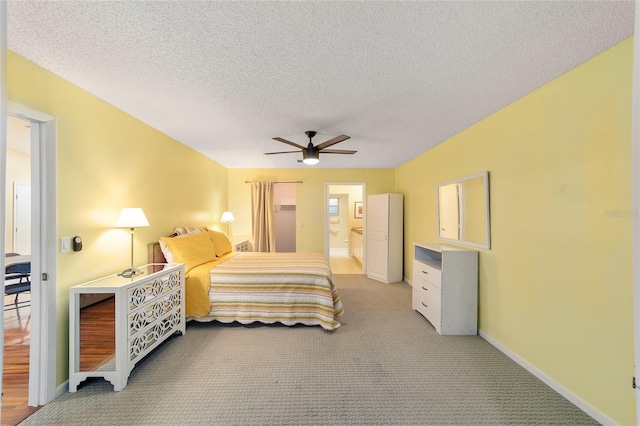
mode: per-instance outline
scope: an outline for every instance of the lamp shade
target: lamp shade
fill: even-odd
[[[233,213],[229,211],[225,211],[227,212],[224,212],[221,218],[221,223],[226,223],[235,222],[235,219]]]
[[[121,228],[133,228],[146,227],[150,225],[142,209],[140,208],[123,208],[117,221],[115,226]]]

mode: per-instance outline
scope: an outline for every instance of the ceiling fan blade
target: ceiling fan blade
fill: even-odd
[[[302,149],[306,148],[305,147],[295,143],[287,140],[280,137],[274,137],[273,139],[286,144]]]
[[[300,151],[284,151],[280,152],[272,152],[264,153],[264,155],[284,154],[287,153],[300,153]]]
[[[321,153],[324,154],[354,154],[358,151],[352,150],[322,150]]]
[[[316,146],[317,150],[322,150],[337,143],[344,141],[350,138],[350,136],[344,135],[340,135],[322,143]]]

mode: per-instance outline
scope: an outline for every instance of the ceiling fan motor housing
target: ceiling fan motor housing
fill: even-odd
[[[319,152],[312,144],[310,142],[307,148],[302,150],[303,155],[303,159],[313,158],[314,159],[318,159],[319,157]]]

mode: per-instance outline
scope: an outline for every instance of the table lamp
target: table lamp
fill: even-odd
[[[221,218],[221,223],[225,223],[227,227],[226,230],[226,234],[229,235],[229,223],[231,222],[235,222],[235,219],[233,213],[229,211],[225,211],[227,212],[224,212]]]
[[[131,267],[118,274],[119,275],[128,278],[143,274],[142,270],[134,268],[134,251],[133,247],[134,241],[134,228],[145,227],[150,226],[143,211],[141,208],[123,208],[117,221],[116,227],[121,228],[130,228],[131,242]]]

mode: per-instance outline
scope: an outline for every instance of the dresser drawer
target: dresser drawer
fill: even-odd
[[[439,332],[441,324],[441,290],[422,279],[414,279],[413,298],[413,308],[427,318],[431,322],[435,329]]]
[[[417,260],[414,260],[414,277],[418,276],[429,282],[439,288],[441,288],[441,270]]]
[[[128,339],[134,337],[139,333],[144,331],[171,312],[175,311],[179,312],[182,304],[182,294],[181,289],[174,289],[172,293],[167,294],[162,297],[152,300],[152,303],[148,303],[143,307],[128,315]]]

